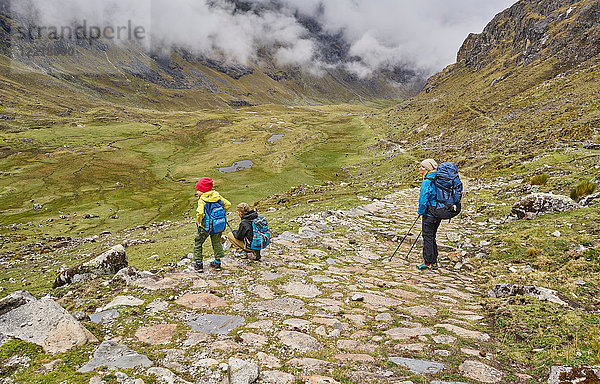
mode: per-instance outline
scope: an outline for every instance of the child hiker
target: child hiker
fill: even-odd
[[[197,272],[203,272],[203,265],[202,246],[206,239],[210,236],[215,258],[209,265],[217,270],[221,270],[221,259],[224,255],[221,240],[221,233],[224,231],[226,223],[226,212],[232,204],[217,192],[213,190],[213,179],[206,177],[202,177],[196,185],[198,197],[197,220],[197,231],[194,242],[194,267]]]
[[[237,254],[238,256],[247,257],[252,260],[258,261],[261,257],[260,250],[253,250],[249,248],[252,242],[253,234],[252,220],[259,218],[256,210],[251,210],[248,204],[244,202],[237,205],[236,210],[241,220],[238,230],[234,230],[226,235],[227,237],[235,248],[238,250]]]

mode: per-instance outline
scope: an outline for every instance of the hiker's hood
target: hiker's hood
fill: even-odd
[[[248,212],[247,212],[242,215],[242,220],[253,220],[257,218],[258,216],[256,210],[252,210]]]
[[[430,171],[422,177],[424,177],[424,179],[428,179],[433,180],[435,178],[436,174],[436,170],[432,170],[434,171]]]
[[[200,199],[206,202],[216,202],[222,199],[222,198],[218,192],[213,190],[201,194]]]

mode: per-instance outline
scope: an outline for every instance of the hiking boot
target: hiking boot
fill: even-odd
[[[438,269],[438,264],[436,263],[432,263],[431,265],[431,269],[436,270]]]
[[[420,270],[425,270],[430,269],[432,268],[431,264],[424,263],[416,267]]]
[[[204,271],[203,266],[203,262],[195,262],[194,267],[195,271],[199,273],[202,273]]]
[[[235,250],[234,252],[234,256],[242,259],[247,258],[246,252],[238,250]]]
[[[260,250],[254,250],[253,252],[249,253],[249,256],[250,260],[257,261],[259,261],[261,258]]]
[[[210,262],[210,266],[216,270],[221,270],[221,261],[216,259]]]

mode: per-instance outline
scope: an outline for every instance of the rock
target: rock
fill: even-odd
[[[373,353],[377,349],[377,345],[372,343],[362,343],[358,340],[348,340],[342,339],[337,341],[336,347],[341,350],[348,350],[352,351],[354,350],[361,351],[369,353]]]
[[[247,324],[245,328],[265,329],[269,329],[273,327],[273,321],[271,320],[260,320],[255,322]]]
[[[307,330],[312,323],[308,320],[292,318],[293,319],[288,319],[283,322],[283,324],[289,327],[293,330],[302,331]]]
[[[90,260],[61,273],[55,280],[53,286],[55,288],[78,281],[83,281],[90,280],[99,276],[106,275],[115,274],[120,270],[128,266],[128,262],[123,245],[116,245],[109,250]]]
[[[228,361],[228,374],[229,384],[252,384],[258,379],[260,372],[259,366],[255,362],[234,358],[230,358]]]
[[[263,371],[260,376],[262,383],[269,384],[294,384],[294,376],[288,373],[283,372],[279,371]]]
[[[191,309],[211,309],[229,305],[226,301],[215,295],[208,293],[186,293],[174,302],[180,305],[187,307]]]
[[[396,328],[390,329],[385,332],[389,337],[395,340],[403,340],[412,338],[436,333],[436,331],[429,328],[422,327],[412,328],[406,328],[400,327]]]
[[[78,321],[88,321],[89,319],[89,317],[85,312],[81,311],[76,311],[71,315]]]
[[[307,311],[304,306],[304,302],[298,299],[286,297],[277,299],[251,304],[255,310],[261,311],[265,311],[270,314],[271,312],[279,314],[285,316],[303,316]]]
[[[262,366],[273,369],[279,368],[282,366],[281,362],[277,357],[270,355],[267,354],[263,352],[259,352],[256,354],[256,358]]]
[[[368,304],[375,306],[392,307],[400,306],[402,303],[402,301],[384,296],[371,293],[361,292],[353,292],[352,295],[353,299],[355,295],[361,295],[363,298],[363,300],[357,300],[359,301],[363,301]]]
[[[435,317],[437,314],[437,310],[433,308],[421,305],[417,306],[405,308],[413,317]]]
[[[20,290],[12,293],[5,297],[0,300],[0,316],[4,315],[4,314],[25,304],[37,299],[30,293],[26,291]]]
[[[235,351],[241,348],[240,344],[239,344],[234,341],[230,339],[226,339],[224,340],[218,340],[210,344],[210,346],[213,351],[218,350],[229,352]]]
[[[402,289],[395,288],[393,289],[389,289],[384,292],[386,292],[404,299],[412,300],[416,299],[420,297],[420,295],[414,292],[407,291]]]
[[[322,348],[321,344],[313,337],[306,334],[294,331],[280,331],[277,335],[281,342],[283,344],[293,349],[304,353],[317,351]]]
[[[289,231],[286,231],[274,239],[273,240],[274,243],[278,243],[287,242],[297,243],[301,241],[302,239],[301,237],[294,233]]]
[[[225,335],[229,333],[234,329],[245,324],[245,318],[241,316],[222,315],[210,314],[203,314],[185,323],[189,325],[194,332],[199,332],[205,334],[212,334]]]
[[[125,346],[109,340],[107,341],[103,341],[94,353],[93,358],[87,363],[78,369],[77,371],[81,373],[91,372],[97,368],[104,367],[114,370],[119,369],[125,369],[139,367],[149,367],[153,365],[152,361],[146,356],[138,353]]]
[[[210,338],[208,334],[200,332],[191,332],[183,342],[183,346],[186,347],[192,347],[201,343],[204,342],[208,341]]]
[[[132,280],[129,284],[139,287],[154,291],[162,289],[173,289],[178,285],[178,281],[170,277],[161,277],[154,275],[149,272],[141,272],[136,279]],[[197,288],[196,283],[202,280],[198,279],[197,281],[194,281],[194,288]]]
[[[106,310],[117,307],[122,306],[139,306],[143,304],[144,302],[143,300],[136,298],[132,296],[116,296],[112,301],[102,308],[102,310]]]
[[[255,294],[261,298],[264,299],[268,300],[273,299],[276,297],[275,293],[268,286],[262,285],[254,285],[249,288],[249,291]]]
[[[467,383],[463,382],[459,382],[451,381],[453,382],[445,381],[433,380],[435,381],[431,381],[431,384],[469,384]]]
[[[306,384],[342,384],[332,378],[318,375],[311,375],[309,376],[302,376],[303,383]]]
[[[169,343],[175,334],[177,330],[177,324],[157,324],[159,325],[154,325],[140,328],[135,332],[135,336],[142,342],[153,345],[165,344]]]
[[[376,316],[375,319],[377,321],[387,322],[392,321],[393,318],[392,318],[391,314],[387,313],[381,313]]]
[[[451,324],[437,324],[433,327],[438,327],[443,328],[448,331],[456,334],[461,337],[474,339],[480,341],[489,341],[490,337],[488,334],[477,331],[467,329]]]
[[[448,241],[453,242],[459,242],[461,239],[460,235],[456,233],[451,232],[447,232],[449,233],[446,233],[446,238],[447,236]]]
[[[555,231],[551,234],[551,235],[555,237],[559,237],[561,236],[561,232],[557,230]]]
[[[154,299],[153,301],[146,306],[146,311],[145,311],[148,315],[153,316],[168,309],[169,305],[167,302],[161,299]]]
[[[338,353],[333,356],[333,358],[339,361],[343,362],[347,361],[356,362],[371,363],[375,362],[375,358],[367,354],[358,354],[342,353]]]
[[[244,344],[251,344],[260,347],[266,345],[268,341],[268,338],[262,335],[257,334],[249,332],[244,332],[240,336]]]
[[[488,292],[489,297],[503,297],[521,295],[537,298],[542,301],[546,300],[563,306],[568,306],[568,303],[559,298],[556,291],[546,288],[534,286],[533,285],[529,286],[516,284],[497,284],[493,289]]]
[[[156,376],[158,378],[158,382],[162,383],[173,384],[193,384],[180,378],[176,376],[173,372],[168,369],[161,367],[152,367],[147,370],[148,374]],[[125,381],[119,381],[121,384]]]
[[[594,193],[589,195],[581,199],[579,202],[580,205],[585,206],[594,205],[600,202],[600,192],[596,192]]]
[[[512,211],[520,220],[527,216],[531,218],[533,217],[556,212],[562,212],[580,208],[581,206],[567,196],[557,195],[546,193],[535,193],[525,197],[513,205]]]
[[[445,365],[441,363],[429,361],[399,357],[389,357],[389,361],[407,368],[413,373],[422,375],[427,374],[434,374],[439,372],[445,368]]]
[[[454,343],[457,339],[458,338],[448,335],[436,335],[438,336],[433,336],[432,338],[436,343],[441,344],[450,344]]]
[[[95,323],[108,322],[112,320],[117,319],[120,315],[118,310],[114,309],[103,311],[102,311],[89,315],[90,320]]]
[[[126,284],[131,285],[134,281],[153,275],[149,272],[139,272],[136,267],[131,266],[123,268],[117,272],[113,278],[113,280],[123,280]]]
[[[354,293],[353,295],[352,293],[351,300],[354,301],[362,301],[364,300],[364,296],[360,293]]]
[[[560,384],[593,383],[600,382],[600,364],[595,366],[583,366],[579,367],[559,366],[552,366],[548,380],[547,384]]]
[[[492,384],[501,382],[504,377],[504,373],[492,367],[480,362],[471,360],[467,360],[462,364],[459,367],[460,372],[466,377],[480,382]]]
[[[280,287],[282,289],[291,295],[307,298],[313,298],[320,295],[322,293],[316,286],[304,284],[300,282],[290,282]]]
[[[210,358],[203,358],[205,359],[194,360],[192,363],[193,366],[206,368],[215,367],[219,365],[219,363],[217,360]]]
[[[314,369],[318,369],[322,368],[331,364],[330,362],[322,360],[311,358],[295,358],[288,361],[286,365],[288,366],[297,367],[303,368],[309,370]]]
[[[48,353],[63,353],[75,347],[82,346],[89,342],[99,341],[69,313],[52,299],[45,297],[39,300],[31,299],[33,296],[23,291],[12,293],[9,299],[3,299],[3,310],[9,310],[0,316],[0,343],[4,343],[9,338],[15,338],[40,345]],[[20,302],[22,305],[17,306]]]

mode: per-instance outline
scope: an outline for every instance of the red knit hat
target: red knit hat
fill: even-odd
[[[213,182],[212,178],[204,177],[200,179],[196,185],[196,189],[199,191],[204,193],[212,190],[213,186]]]

